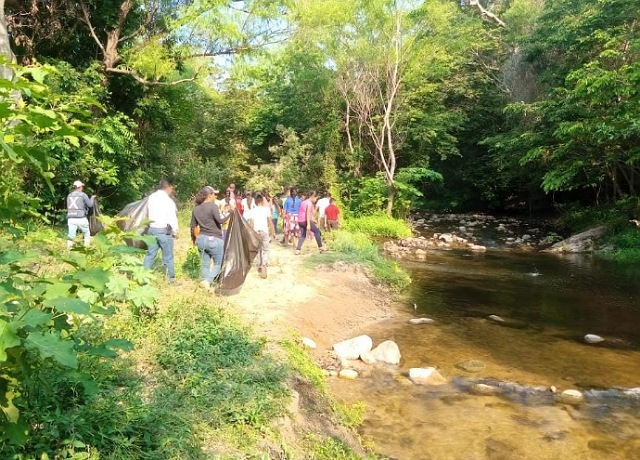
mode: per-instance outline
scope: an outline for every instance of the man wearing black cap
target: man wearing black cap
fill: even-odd
[[[76,236],[78,228],[82,231],[84,238],[84,244],[86,248],[90,243],[90,234],[88,218],[88,209],[94,207],[95,194],[90,199],[83,190],[85,184],[79,180],[73,182],[74,191],[68,195],[66,200],[67,206],[68,228],[68,233],[67,248],[69,249],[73,246],[73,242]]]

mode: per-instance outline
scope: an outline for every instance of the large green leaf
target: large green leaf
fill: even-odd
[[[50,357],[63,366],[76,369],[78,364],[76,354],[73,348],[75,343],[70,340],[62,340],[59,335],[53,332],[45,333],[40,333],[32,332],[27,335],[26,342],[27,347],[38,350],[42,358],[48,358]]]
[[[20,345],[21,342],[19,337],[15,333],[10,323],[0,319],[0,362],[6,361],[7,357],[6,350],[13,347]]]
[[[72,284],[58,281],[53,281],[48,285],[44,294],[44,299],[52,299],[62,297],[66,297],[70,291],[73,286]]]
[[[44,306],[55,309],[59,311],[67,313],[86,314],[90,314],[90,306],[88,303],[76,298],[62,297],[56,297],[56,298],[45,300],[43,303]]]
[[[14,329],[27,326],[36,327],[49,321],[53,318],[52,314],[33,308],[27,311],[14,325]]]
[[[110,276],[109,272],[99,267],[94,267],[87,270],[79,271],[73,276],[73,278],[80,281],[84,286],[88,286],[99,290],[103,290],[109,281]]]

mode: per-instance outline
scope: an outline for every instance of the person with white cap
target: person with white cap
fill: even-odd
[[[89,198],[83,190],[85,184],[79,180],[75,180],[73,184],[74,190],[68,195],[66,200],[67,208],[68,235],[67,246],[69,250],[73,245],[78,229],[82,231],[84,239],[84,246],[88,247],[90,243],[90,237],[89,222],[87,217],[88,213],[88,209],[94,207],[96,195]]]

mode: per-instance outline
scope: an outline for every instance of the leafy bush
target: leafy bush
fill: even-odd
[[[0,420],[0,446],[5,443],[24,444],[32,434],[38,436],[39,428],[51,414],[44,410],[33,410],[32,406],[40,391],[32,385],[45,374],[43,381],[60,383],[59,387],[43,389],[42,392],[53,391],[68,394],[88,396],[95,390],[94,378],[79,365],[83,359],[100,358],[116,358],[118,349],[130,349],[129,342],[112,338],[107,334],[95,333],[93,327],[116,313],[119,306],[129,315],[152,311],[156,296],[155,290],[147,284],[151,275],[143,269],[134,249],[127,247],[123,242],[125,235],[112,222],[105,232],[96,237],[92,248],[76,248],[69,252],[61,252],[59,246],[64,244],[63,240],[46,241],[34,246],[35,238],[31,238],[30,251],[20,249],[22,242],[0,238],[0,399],[3,416]],[[51,268],[42,270],[43,254],[47,254]]]
[[[379,214],[353,218],[349,219],[344,222],[344,228],[349,231],[362,233],[370,236],[377,237],[401,238],[411,236],[411,229],[405,220],[391,218],[384,214]]]

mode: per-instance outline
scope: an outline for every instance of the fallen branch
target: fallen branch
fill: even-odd
[[[506,27],[506,23],[503,21],[493,13],[484,8],[481,4],[479,0],[469,0],[469,5],[474,6],[476,6],[480,11],[483,17],[486,17],[496,22],[499,26],[504,27]]]

